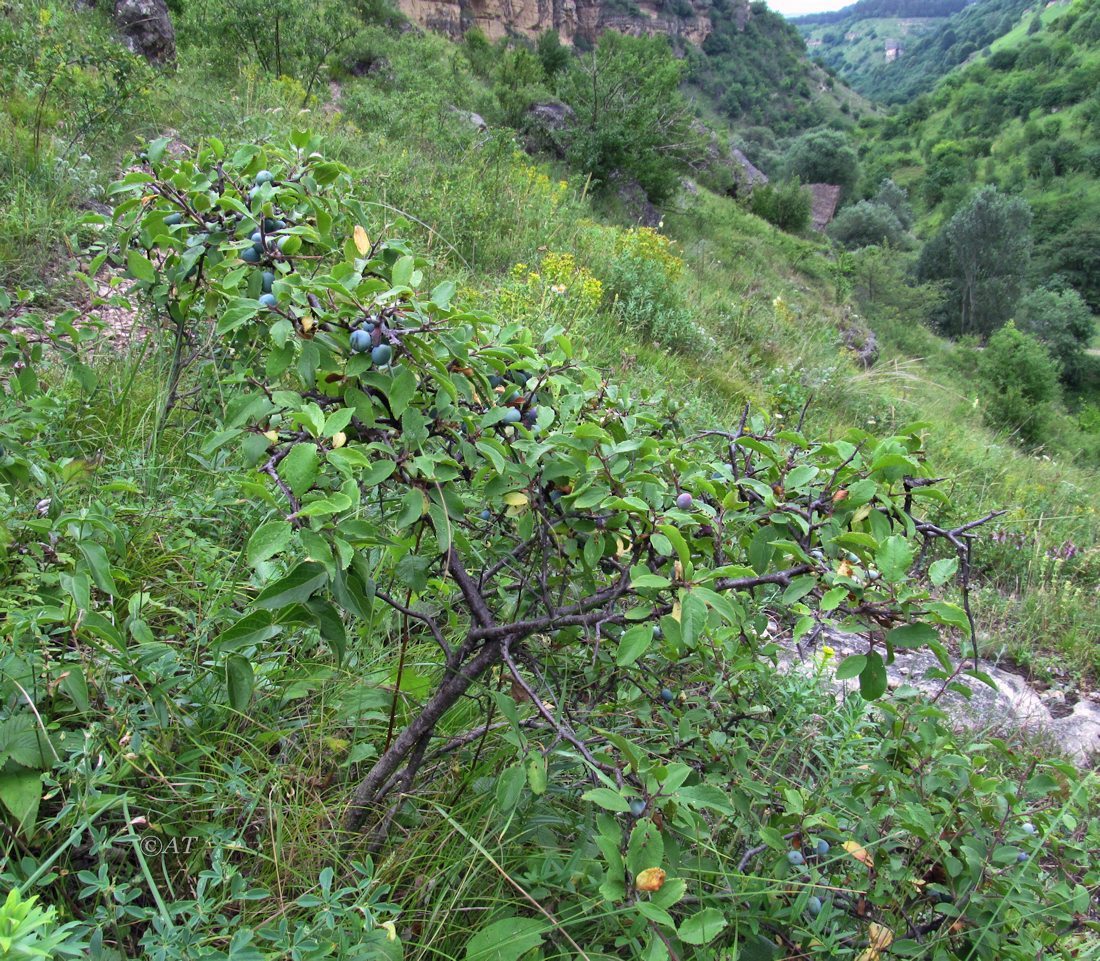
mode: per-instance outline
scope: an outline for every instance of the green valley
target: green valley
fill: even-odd
[[[968,67],[914,80],[922,95],[857,92],[810,60],[797,29],[759,3],[623,3],[496,7],[366,0],[121,0],[116,4],[8,0],[0,35],[0,959],[611,961],[1085,959],[1100,951],[1097,778],[1100,659],[1100,469],[1094,232],[1097,12],[1083,0],[1011,22]],[[906,3],[860,0],[864,13],[907,18]]]

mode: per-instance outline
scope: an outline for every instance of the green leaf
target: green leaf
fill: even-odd
[[[531,918],[511,917],[496,921],[481,930],[466,945],[466,961],[516,961],[527,952],[539,947],[543,942],[547,925],[545,921]]]
[[[246,298],[233,298],[229,302],[218,321],[216,332],[220,335],[225,335],[252,319],[259,313],[261,306],[258,301]]]
[[[938,631],[931,625],[923,623],[915,623],[898,627],[889,631],[886,636],[887,641],[892,647],[900,649],[912,648],[921,646],[938,641],[939,637]]]
[[[230,655],[225,661],[226,682],[230,705],[237,712],[244,713],[250,704],[254,685],[254,672],[248,659],[240,655]]]
[[[299,497],[312,487],[319,471],[319,458],[316,446],[310,443],[300,443],[295,445],[280,462],[277,469],[280,477],[289,487],[294,495]]]
[[[680,878],[667,879],[659,891],[653,893],[650,898],[650,903],[659,907],[667,909],[679,902],[685,896],[687,888],[686,881]]]
[[[683,921],[677,932],[681,940],[688,944],[695,945],[703,945],[707,944],[720,934],[727,925],[727,921],[721,911],[716,908],[710,907],[702,910]]]
[[[212,646],[217,653],[225,653],[244,647],[260,643],[280,634],[283,628],[273,623],[273,615],[267,610],[258,610],[250,613],[222,632],[214,640]]]
[[[736,812],[726,792],[714,785],[703,784],[681,787],[675,794],[676,799],[692,807],[712,810],[718,813],[734,816]]]
[[[547,764],[545,756],[539,751],[533,751],[527,758],[525,766],[527,775],[527,779],[531,792],[537,796],[545,792],[547,785]]]
[[[291,524],[284,520],[274,520],[263,524],[254,531],[248,542],[246,553],[248,562],[251,566],[255,567],[279,553],[289,544],[293,531]]]
[[[129,250],[127,257],[127,270],[136,279],[149,283],[156,283],[156,270],[153,264],[137,250]]]
[[[942,586],[955,575],[958,568],[958,558],[948,558],[936,561],[929,567],[929,576],[935,586]]]
[[[618,813],[627,813],[630,809],[629,802],[616,791],[606,788],[596,788],[585,792],[582,796],[582,800],[588,801],[597,805],[602,808]]]
[[[664,858],[664,842],[659,830],[650,818],[645,817],[638,820],[633,829],[628,844],[626,866],[634,877],[647,868],[660,867]]]
[[[680,629],[682,643],[689,648],[694,647],[696,640],[701,634],[707,622],[707,609],[705,603],[693,593],[688,593],[683,598],[681,605]]]
[[[394,287],[409,286],[415,266],[413,257],[406,255],[397,260],[392,269],[391,276],[391,282]]]
[[[60,689],[66,693],[72,701],[77,710],[81,712],[88,712],[91,708],[89,689],[85,675],[80,666],[75,664],[68,664],[65,668],[64,675],[59,685]]]
[[[861,696],[866,700],[876,700],[885,693],[888,683],[886,667],[882,657],[877,651],[871,651],[866,656],[866,663],[859,675]]]
[[[627,667],[631,665],[649,649],[653,639],[653,627],[647,623],[631,628],[623,634],[619,642],[616,657],[616,664],[620,667]]]
[[[287,575],[264,589],[252,604],[257,608],[272,610],[285,607],[294,604],[303,603],[311,597],[313,593],[327,582],[328,576],[323,566],[315,562],[303,562]]]
[[[118,596],[118,589],[113,578],[105,549],[97,543],[82,540],[79,545],[80,550],[87,562],[92,579],[97,588],[112,596]]]
[[[13,714],[0,723],[0,768],[7,758],[24,767],[42,769],[49,767],[50,763],[45,738],[40,732],[35,720],[28,712]]]
[[[654,905],[651,901],[639,900],[634,903],[635,910],[646,919],[673,930],[675,929],[675,921],[669,913],[662,907],[658,905]]]
[[[418,386],[415,376],[406,368],[402,366],[397,369],[386,391],[392,412],[399,419],[405,411],[416,394]]]
[[[756,574],[761,575],[766,571],[774,552],[771,542],[776,536],[776,531],[770,526],[765,526],[756,531],[750,542],[747,554],[749,562]]]
[[[946,602],[934,602],[927,605],[927,612],[936,622],[956,627],[966,636],[970,636],[970,626],[969,621],[964,610],[957,605]]]
[[[854,677],[860,674],[867,664],[867,656],[859,654],[855,654],[847,657],[838,666],[836,672],[836,680],[846,680]]]
[[[914,559],[913,551],[908,541],[900,535],[893,535],[882,544],[876,554],[876,563],[885,581],[892,584],[901,582],[904,578]]]
[[[16,770],[0,772],[0,800],[15,818],[19,830],[29,837],[34,825],[43,791],[43,777],[38,771]]]
[[[501,811],[505,813],[510,812],[518,802],[521,796],[524,783],[527,776],[524,768],[519,765],[512,765],[501,772],[498,778],[495,793],[496,802]]]
[[[821,611],[828,612],[835,610],[846,597],[848,593],[848,588],[844,586],[838,586],[829,590],[822,598],[819,606]]]

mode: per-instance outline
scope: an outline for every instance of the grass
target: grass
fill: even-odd
[[[347,782],[384,736],[391,704],[402,718],[415,704],[416,689],[395,690],[394,624],[355,624],[347,661],[338,667],[314,634],[294,627],[265,642],[254,659],[259,693],[247,714],[228,710],[211,651],[259,580],[241,557],[248,535],[273,509],[258,483],[233,463],[203,457],[204,405],[223,405],[235,385],[208,384],[195,405],[160,423],[168,352],[156,342],[94,358],[99,385],[91,398],[58,364],[45,370],[57,408],[36,439],[47,457],[88,461],[53,492],[67,515],[97,517],[120,590],[108,611],[125,642],[79,649],[95,699],[92,724],[76,712],[62,719],[74,738],[69,775],[81,790],[48,798],[34,852],[39,864],[60,851],[68,873],[50,891],[78,917],[101,920],[107,937],[139,955],[138,929],[154,930],[119,907],[131,895],[136,918],[152,887],[175,915],[158,937],[179,949],[192,925],[209,950],[224,950],[234,930],[317,920],[324,912],[295,905],[299,898],[323,896],[322,871],[337,863],[343,878],[369,878],[347,898],[355,907],[337,915],[343,928],[368,918],[383,957],[385,920],[396,918],[408,958],[462,957],[469,937],[489,920],[539,904],[552,916],[545,958],[571,956],[564,935],[589,937],[593,957],[640,951],[638,940],[612,944],[612,907],[593,895],[596,823],[578,802],[573,760],[559,745],[549,751],[554,778],[545,800],[526,792],[510,805],[499,795],[498,774],[518,759],[511,731],[494,731],[477,750],[439,755],[428,781],[396,819],[391,844],[375,863],[352,870],[336,829]],[[613,302],[597,299],[576,317],[586,351],[617,380],[639,390],[662,383],[700,425],[733,424],[746,402],[792,424],[808,401],[807,432],[833,438],[855,425],[884,433],[905,422],[925,420],[934,469],[952,478],[953,516],[967,517],[1007,505],[1009,542],[980,541],[981,588],[975,601],[985,648],[1045,674],[1067,673],[1082,688],[1096,683],[1099,622],[1096,476],[1067,463],[1031,457],[978,426],[966,352],[888,314],[869,318],[886,346],[878,367],[864,372],[840,349],[833,265],[822,242],[783,234],[727,200],[704,191],[665,218],[684,268],[670,296],[710,338],[695,352],[678,352],[625,323]],[[562,306],[516,278],[514,264],[545,271],[549,253],[567,253],[594,278],[610,279],[622,228],[580,178],[520,155],[506,130],[484,141],[453,118],[447,101],[475,109],[481,93],[453,48],[437,38],[376,32],[368,40],[392,65],[392,81],[343,80],[340,110],[298,110],[299,89],[246,72],[232,81],[210,78],[199,55],[185,51],[178,73],[158,79],[118,142],[130,145],[173,128],[182,140],[275,136],[305,124],[326,131],[330,151],[355,167],[370,199],[362,219],[370,232],[408,235],[434,259],[429,278],[458,277],[470,302],[488,309],[509,309],[538,329],[560,321]],[[791,895],[763,861],[745,872],[737,860],[756,840],[761,818],[792,790],[876,845],[889,843],[861,800],[864,767],[875,767],[885,791],[905,788],[879,750],[890,729],[855,702],[838,709],[831,691],[739,662],[727,678],[762,715],[750,715],[714,753],[736,776],[745,809],[704,852],[683,857],[700,884],[757,884],[770,904]],[[141,798],[143,823],[159,838],[194,831],[203,841],[193,857],[153,860],[145,884],[86,892],[101,864],[78,839],[115,840],[133,829],[113,808],[117,797]],[[61,583],[49,565],[9,557],[0,563],[7,636],[39,654],[66,640],[44,617]],[[54,223],[61,234],[78,237],[75,184],[3,172],[12,222]],[[39,281],[47,306],[70,296],[64,273],[42,279],[41,266],[55,256],[55,233],[22,233],[19,259],[4,283]],[[934,756],[992,756],[987,765],[1016,775],[1033,762],[942,732]],[[460,735],[479,722],[483,705],[470,702],[447,717],[443,736]],[[857,863],[836,855],[832,889],[853,889],[864,880]],[[659,736],[663,724],[644,703],[625,712],[641,735]],[[23,489],[5,516],[21,525],[41,523]],[[125,151],[95,157],[95,183],[110,181]],[[413,643],[406,682],[432,661]],[[710,692],[685,666],[685,686],[702,703]],[[1080,550],[1072,562],[1044,559],[1069,540]],[[798,937],[829,939],[822,926],[800,919]],[[918,749],[898,735],[891,757]],[[840,958],[848,948],[837,939],[820,949]],[[227,920],[203,928],[194,919],[220,914]],[[1082,812],[1070,790],[1064,810]]]

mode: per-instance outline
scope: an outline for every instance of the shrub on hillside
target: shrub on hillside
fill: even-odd
[[[615,232],[611,256],[599,271],[612,312],[624,327],[655,345],[681,351],[699,353],[713,345],[713,339],[695,321],[682,293],[679,282],[683,272],[684,262],[674,251],[671,240],[652,228],[641,227]]]
[[[560,78],[557,93],[575,110],[575,121],[566,133],[566,156],[573,166],[590,175],[597,184],[607,184],[616,171],[636,180],[654,202],[660,203],[675,192],[689,160],[698,154],[688,104],[679,88],[684,68],[682,62],[674,58],[667,39],[663,36],[633,37],[610,31],[602,35],[594,51],[578,59]]]
[[[546,84],[546,76],[540,59],[526,47],[518,46],[504,52],[499,56],[493,77],[493,93],[498,109],[498,118],[504,125],[517,129],[523,126],[527,110],[533,103],[549,94]]]
[[[1052,404],[1059,398],[1058,366],[1038,339],[1019,330],[1011,322],[993,334],[980,357],[978,371],[984,397],[984,413],[988,424],[995,429],[1010,431],[1027,444],[1033,446],[1041,444],[1053,412]]]
[[[947,334],[954,336],[969,334],[987,337],[1012,315],[1022,292],[1031,252],[1031,209],[1025,199],[1003,195],[994,185],[978,189],[944,227],[925,245],[918,263],[918,276],[923,281],[943,281],[948,297],[935,320]]]
[[[901,246],[905,237],[905,230],[892,210],[884,205],[864,200],[842,210],[829,226],[827,232],[830,237],[848,249],[856,249],[876,245]]]
[[[1016,312],[1016,324],[1019,330],[1032,335],[1042,342],[1060,368],[1062,379],[1072,385],[1078,385],[1084,376],[1087,358],[1085,351],[1095,331],[1096,319],[1078,292],[1069,286],[1045,286],[1032,291],[1021,299]]]
[[[749,196],[748,208],[753,214],[766,220],[782,230],[791,233],[800,233],[808,227],[812,213],[813,199],[809,189],[802,186],[797,179],[778,184],[767,184],[756,187]]]
[[[820,183],[837,185],[842,188],[842,202],[850,199],[859,180],[860,168],[858,154],[845,133],[831,129],[817,129],[805,133],[795,141],[788,152],[787,167],[789,174],[805,183]]]

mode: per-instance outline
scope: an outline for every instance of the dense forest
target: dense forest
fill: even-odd
[[[952,16],[932,31],[919,37],[907,47],[903,56],[893,63],[879,65],[861,87],[872,97],[888,103],[904,103],[922,93],[932,90],[937,81],[956,67],[966,62],[1013,28],[1023,12],[1034,5],[1034,0],[979,0]]]
[[[702,45],[702,55],[691,56],[690,78],[707,97],[717,111],[739,126],[763,126],[779,136],[794,134],[830,122],[849,125],[864,109],[859,100],[806,60],[804,40],[793,25],[758,1],[751,4],[749,16],[742,27],[721,0],[713,9],[714,28]]]
[[[0,24],[0,683],[0,959],[211,961],[613,961],[892,961],[1083,961],[1100,952],[1100,594],[1100,358],[1098,351],[1100,9],[1084,0],[1029,11],[1012,0],[977,0],[882,93],[897,105],[872,104],[809,60],[797,28],[755,3],[742,25],[723,17],[699,50],[609,30],[583,50],[555,35],[444,38],[378,0],[287,0],[78,5],[62,0],[8,0]]]
[[[945,221],[977,183],[994,184],[1005,192],[1025,198],[1032,210],[1035,247],[1030,270],[1032,280],[1060,278],[1072,285],[1094,312],[1100,311],[1100,274],[1095,269],[1098,253],[1095,224],[1100,213],[1100,98],[1100,10],[1085,4],[1051,8],[1043,21],[1029,21],[1026,29],[1005,38],[988,55],[950,77],[933,92],[906,105],[870,133],[865,150],[872,176],[896,174],[912,193],[930,223]]]
[[[975,0],[857,0],[857,2],[838,10],[804,15],[794,18],[792,22],[799,25],[839,24],[855,20],[886,18],[946,18],[960,11]]]

